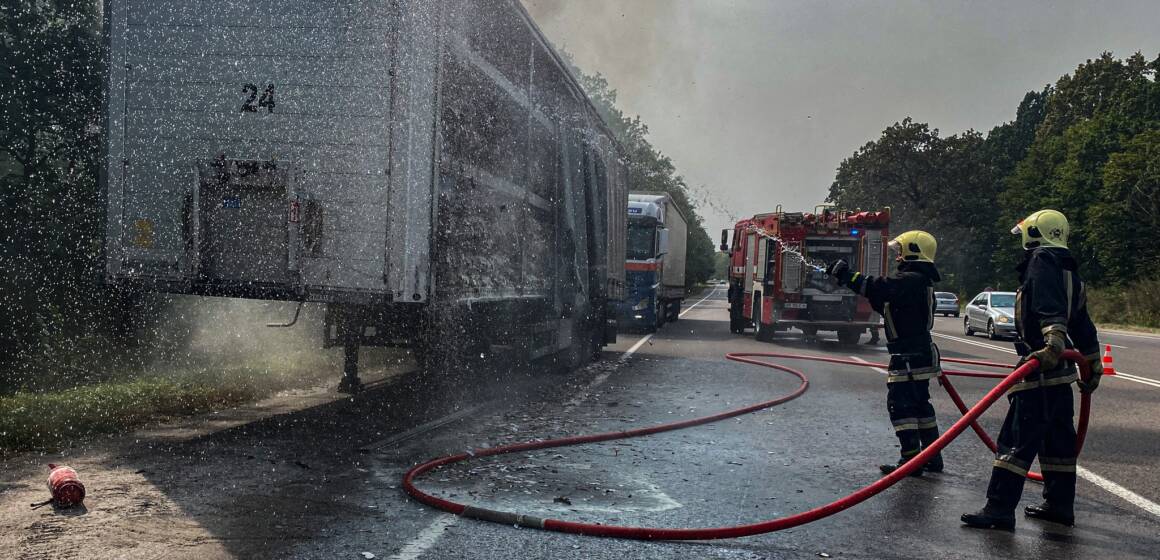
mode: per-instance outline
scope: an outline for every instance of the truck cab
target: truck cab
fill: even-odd
[[[686,223],[679,209],[667,194],[649,194],[635,193],[629,195],[625,268],[627,293],[621,314],[622,324],[654,331],[665,323],[678,319],[684,295],[686,235]]]

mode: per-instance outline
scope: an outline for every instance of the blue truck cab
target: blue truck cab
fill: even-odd
[[[685,292],[685,275],[687,224],[681,211],[669,195],[661,193],[629,193],[625,272],[627,294],[621,309],[621,325],[653,332],[666,322],[678,320]]]

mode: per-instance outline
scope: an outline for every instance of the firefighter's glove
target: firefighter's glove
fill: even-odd
[[[827,266],[826,274],[836,279],[840,285],[848,286],[853,276],[853,274],[848,264],[844,260],[840,259]]]
[[[1085,357],[1089,367],[1089,378],[1085,381],[1082,379],[1078,380],[1077,384],[1081,392],[1086,394],[1094,392],[1099,385],[1103,374],[1102,361],[1099,355]]]
[[[1056,369],[1059,365],[1061,356],[1066,346],[1065,340],[1066,336],[1064,329],[1053,326],[1044,330],[1044,334],[1045,346],[1041,349],[1031,353],[1028,357],[1038,359],[1040,371],[1051,371]]]

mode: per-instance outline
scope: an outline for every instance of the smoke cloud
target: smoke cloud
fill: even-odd
[[[1152,59],[1160,50],[1160,37],[1153,26],[1160,18],[1160,3],[1150,0],[1091,3],[1080,0],[1021,2],[819,2],[808,0],[522,0],[550,40],[571,53],[586,72],[602,72],[619,92],[619,106],[649,124],[654,146],[671,157],[691,185],[707,184],[716,204],[701,204],[709,229],[731,226],[729,214],[752,215],[782,204],[788,209],[809,209],[824,200],[838,163],[894,122],[910,115],[950,135],[971,128],[984,131],[1012,118],[1023,93],[1039,89],[1105,50],[1123,56],[1139,50]]]

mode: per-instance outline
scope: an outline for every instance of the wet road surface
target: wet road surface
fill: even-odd
[[[655,336],[624,335],[603,361],[571,376],[542,375],[462,384],[462,400],[430,398],[444,393],[404,376],[355,399],[340,399],[179,440],[119,438],[74,451],[71,457],[90,486],[88,509],[78,514],[28,509],[27,502],[43,494],[38,456],[9,461],[0,494],[0,558],[366,558],[533,558],[995,558],[1155,558],[1160,516],[1148,510],[1160,497],[1160,474],[1155,473],[1159,388],[1123,379],[1108,379],[1096,394],[1095,412],[1082,464],[1090,475],[1080,480],[1075,529],[1021,519],[1015,533],[970,531],[959,526],[958,514],[981,506],[992,456],[970,431],[946,449],[947,472],[904,481],[871,500],[828,519],[783,532],[726,541],[649,543],[571,536],[461,519],[410,501],[399,487],[403,472],[422,460],[475,447],[644,426],[704,415],[774,397],[796,388],[797,379],[774,370],[724,361],[725,352],[791,352],[885,361],[884,347],[808,343],[790,332],[767,344],[729,333],[723,290],[715,291]],[[895,460],[898,451],[885,410],[883,375],[869,368],[800,362],[812,385],[803,397],[772,409],[702,427],[648,437],[468,461],[427,474],[419,485],[438,495],[480,506],[576,521],[667,527],[702,527],[752,523],[802,511],[829,502],[877,479],[877,464]],[[937,320],[943,356],[1013,361],[1006,343],[963,337],[956,319]],[[1142,377],[1156,358],[1137,357],[1157,341],[1111,337],[1118,365]],[[938,387],[931,387],[942,428],[949,426],[958,414]],[[956,385],[969,403],[981,396],[992,382],[957,378]],[[994,435],[1006,408],[1002,400],[982,421]],[[1040,486],[1028,483],[1023,503],[1036,501]]]

